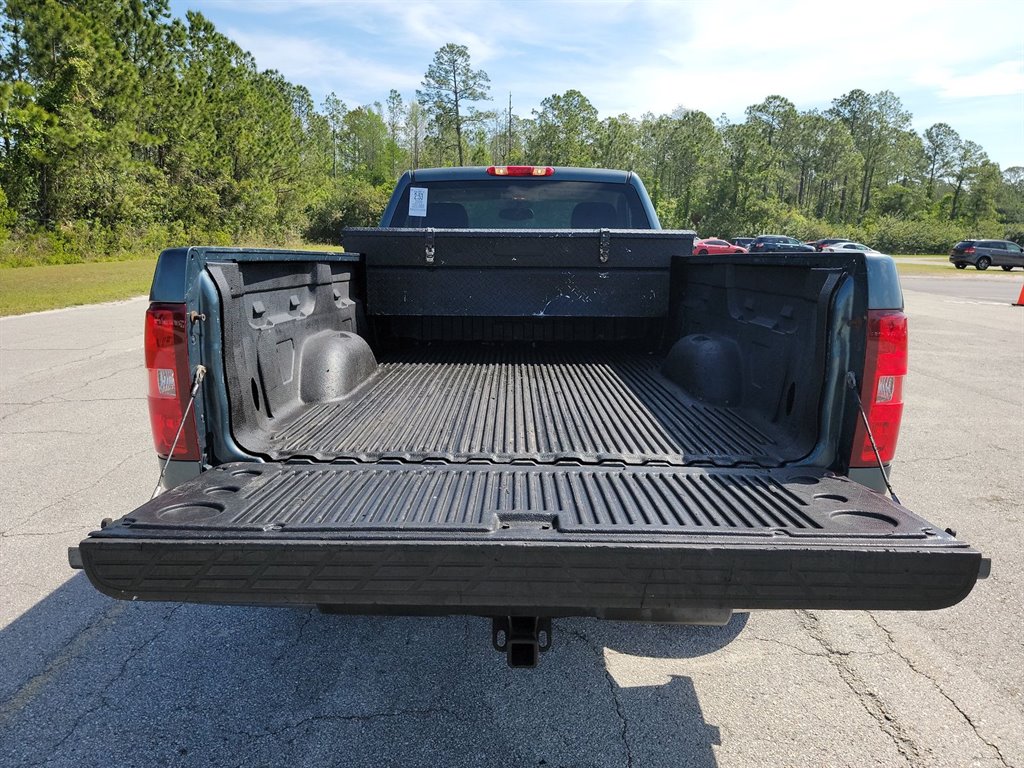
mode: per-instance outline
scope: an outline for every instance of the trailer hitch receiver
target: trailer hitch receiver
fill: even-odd
[[[537,666],[540,652],[547,651],[551,646],[551,619],[539,617],[508,616],[492,618],[492,642],[494,649],[505,654],[508,666],[514,668],[532,668]]]

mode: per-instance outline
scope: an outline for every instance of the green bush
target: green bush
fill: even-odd
[[[133,227],[127,226],[110,228],[84,221],[77,221],[53,229],[41,228],[8,230],[0,225],[0,267],[18,267],[145,259],[153,258],[165,248],[193,245],[211,245],[220,246],[243,245],[268,247],[297,245],[301,241],[297,234],[283,231],[240,233],[219,229],[188,229],[179,220]]]
[[[883,216],[864,224],[862,231],[863,241],[880,251],[887,253],[910,254],[926,254],[947,253],[957,241],[973,236],[992,236],[979,232],[973,232],[967,229],[963,223],[941,219],[913,220],[895,216]]]
[[[13,226],[17,219],[17,213],[9,208],[7,204],[7,197],[1,185],[0,188],[0,246],[8,239],[10,232],[10,227]]]
[[[842,225],[818,219],[770,200],[758,199],[742,211],[710,213],[701,223],[700,236],[714,236],[733,237],[738,235],[783,234],[805,241],[810,241],[822,238],[844,238],[865,243],[885,253],[904,254],[926,254],[947,253],[957,241],[981,237],[1015,239],[1014,235],[1024,236],[1024,232],[1006,231],[1006,227],[995,222],[985,222],[973,225],[940,217],[913,219],[891,215],[882,215],[871,218],[858,225]],[[666,210],[671,216],[672,208],[666,205]]]
[[[310,242],[336,244],[340,243],[341,229],[346,226],[377,226],[386,207],[391,193],[391,185],[383,186],[376,186],[361,180],[346,180],[345,184],[339,184],[319,201],[309,212],[309,223],[303,234]]]

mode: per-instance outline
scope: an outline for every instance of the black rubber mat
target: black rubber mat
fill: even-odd
[[[552,530],[566,534],[737,535],[840,536],[928,539],[927,524],[864,486],[809,468],[769,470],[749,469],[654,467],[537,467],[502,465],[331,465],[235,463],[204,472],[200,479],[171,491],[132,513],[130,527],[157,529],[214,529],[236,533],[268,532],[419,531],[435,534],[482,533],[513,529]]]
[[[786,448],[733,409],[706,406],[691,399],[659,372],[660,357],[621,351],[450,346],[426,347],[384,358],[375,376],[344,400],[311,405],[277,431],[247,441],[245,447],[278,460],[305,455],[317,459],[487,461],[529,460],[545,463],[558,461],[690,464],[694,463],[775,465],[798,457],[785,455]]]

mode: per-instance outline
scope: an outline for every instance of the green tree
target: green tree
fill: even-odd
[[[860,213],[867,211],[871,200],[871,193],[877,177],[884,177],[887,171],[886,166],[893,158],[902,133],[910,129],[910,114],[903,108],[899,99],[890,90],[871,95],[860,89],[856,89],[834,100],[829,115],[845,124],[856,148],[863,160],[858,209]]]
[[[987,224],[992,225],[997,223],[997,202],[1002,182],[1002,176],[998,166],[984,158],[974,171],[970,187],[966,195],[963,206],[963,217],[976,228],[980,228]]]
[[[598,124],[598,112],[582,93],[573,88],[560,95],[554,94],[543,99],[538,110],[533,110],[534,120],[527,144],[528,154],[535,163],[585,167],[593,165],[594,145]]]
[[[493,162],[497,164],[521,164],[527,161],[527,152],[525,144],[529,123],[515,114],[512,108],[512,97],[510,93],[507,108],[497,113],[492,113],[489,130],[489,154]]]
[[[323,113],[331,134],[331,178],[337,178],[338,174],[339,150],[339,143],[346,130],[344,121],[348,110],[344,102],[332,91],[326,97],[323,104]]]
[[[415,169],[421,167],[421,156],[426,135],[427,125],[427,117],[424,110],[419,103],[414,101],[409,106],[406,116],[404,127],[404,135],[406,147],[410,157],[411,168]]]
[[[360,107],[347,112],[343,121],[344,131],[342,142],[342,151],[346,171],[350,176],[366,180],[375,185],[383,183],[391,178],[391,152],[389,146],[388,128],[380,113],[369,107]]]
[[[421,90],[416,91],[417,98],[422,105],[429,110],[438,130],[437,138],[441,140],[448,131],[454,131],[459,166],[464,165],[463,134],[467,126],[476,124],[486,117],[472,105],[486,99],[489,93],[489,78],[485,70],[474,70],[471,65],[470,55],[467,46],[448,43],[437,51],[432,62],[426,71]]]
[[[996,206],[998,219],[1004,223],[1006,231],[1005,236],[1018,242],[1024,244],[1024,166],[1014,166],[1003,170],[1002,181],[997,195]]]
[[[799,116],[794,104],[780,95],[771,95],[762,102],[746,109],[746,121],[759,141],[759,149],[757,156],[758,173],[762,194],[767,195],[771,189],[779,200],[783,199],[791,185],[786,166],[790,163],[789,153],[796,139]]]
[[[927,166],[927,193],[930,200],[934,201],[936,182],[945,180],[951,173],[954,165],[956,155],[962,142],[958,133],[946,123],[937,123],[926,129],[924,133],[924,144]]]
[[[391,89],[387,99],[386,110],[386,122],[388,134],[388,157],[390,161],[392,177],[397,177],[401,156],[400,134],[404,124],[406,111],[403,98],[397,90]]]
[[[961,143],[956,154],[953,159],[952,176],[953,193],[951,198],[949,219],[954,221],[960,214],[959,205],[965,186],[971,183],[983,163],[988,160],[981,146],[970,140]]]
[[[639,123],[626,114],[607,118],[598,125],[595,132],[594,161],[597,166],[606,168],[635,169],[637,164],[637,152],[640,136]]]

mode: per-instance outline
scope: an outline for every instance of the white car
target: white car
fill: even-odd
[[[870,253],[880,253],[874,249],[861,243],[850,241],[839,242],[826,246],[821,250],[824,252],[841,252],[858,251]]]

